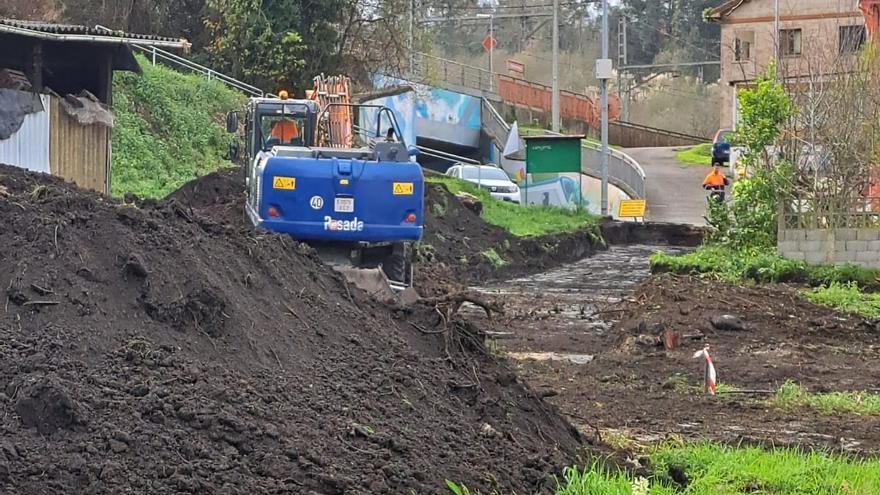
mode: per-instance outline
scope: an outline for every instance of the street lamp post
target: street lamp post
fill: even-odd
[[[603,13],[602,26],[602,59],[604,63],[601,71],[597,70],[599,76],[601,92],[601,142],[602,146],[601,163],[601,216],[608,216],[608,178],[609,172],[608,123],[608,79],[610,75],[609,45],[608,0],[602,0]]]

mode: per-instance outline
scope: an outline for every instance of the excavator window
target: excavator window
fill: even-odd
[[[307,120],[305,116],[285,114],[263,114],[260,120],[260,127],[263,150],[268,150],[277,145],[298,146],[305,146],[304,137],[306,133]]]

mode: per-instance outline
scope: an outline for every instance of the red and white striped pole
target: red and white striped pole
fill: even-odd
[[[702,350],[698,351],[694,354],[693,359],[704,357],[704,393],[708,393],[715,396],[716,376],[716,371],[709,353],[710,347],[707,343]]]

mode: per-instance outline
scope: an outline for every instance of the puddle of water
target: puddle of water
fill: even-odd
[[[516,360],[554,361],[567,361],[576,365],[583,365],[592,362],[595,356],[586,354],[576,354],[549,352],[507,352],[509,357]]]

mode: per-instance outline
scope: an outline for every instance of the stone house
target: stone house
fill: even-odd
[[[776,34],[775,0],[727,0],[707,13],[707,19],[721,24],[721,80],[723,93],[720,128],[734,128],[737,112],[736,90],[753,84],[757,75],[765,72],[770,61],[778,57],[779,74],[790,84],[795,86],[807,78],[817,81],[823,76],[846,70],[866,38],[864,17],[859,9],[859,0],[778,0],[779,30]]]

